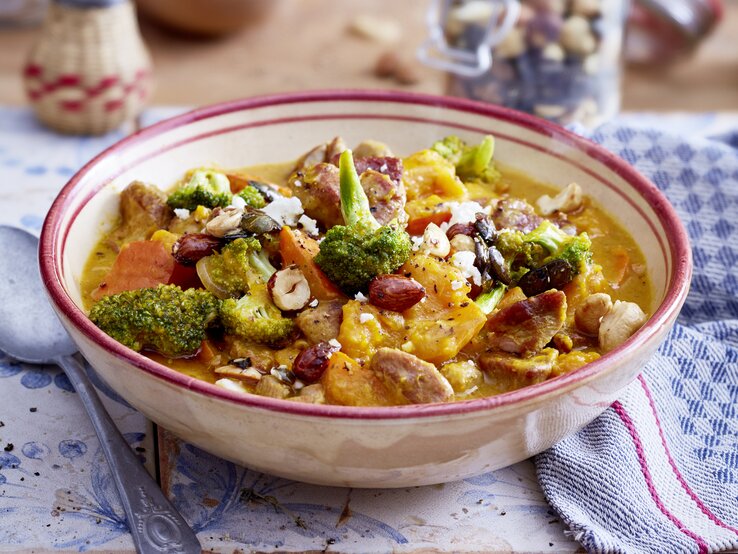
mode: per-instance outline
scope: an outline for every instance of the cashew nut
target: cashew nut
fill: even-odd
[[[636,332],[647,321],[647,316],[637,304],[629,302],[616,301],[611,308],[602,318],[599,329],[599,342],[601,349],[605,352],[609,352],[624,342]]]
[[[230,391],[235,392],[248,393],[248,391],[242,382],[233,379],[227,378],[222,378],[215,381],[215,385]]]
[[[274,273],[270,279],[267,286],[275,305],[282,310],[289,311],[299,310],[305,307],[310,300],[311,294],[310,288],[307,280],[303,274],[297,266],[290,266]]]
[[[610,296],[605,293],[595,293],[587,297],[580,306],[578,306],[575,312],[575,323],[579,330],[589,335],[594,336],[598,335],[601,319],[612,307],[612,302]]]
[[[423,235],[423,241],[421,244],[420,248],[424,253],[442,258],[445,258],[450,252],[451,245],[447,235],[441,230],[439,226],[434,223],[429,223],[426,228]]]
[[[239,228],[243,214],[241,209],[233,207],[228,207],[224,209],[213,211],[210,219],[205,226],[206,231],[211,235],[217,237],[223,237],[230,232]]]
[[[475,252],[475,243],[473,238],[467,235],[459,234],[450,239],[450,245],[454,252],[465,252],[463,251]]]
[[[542,215],[547,216],[552,214],[557,211],[566,213],[574,211],[582,205],[582,188],[576,183],[572,182],[562,190],[553,198],[548,195],[544,195],[538,198],[536,203]]]

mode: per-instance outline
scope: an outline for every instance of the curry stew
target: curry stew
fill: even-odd
[[[583,366],[625,341],[645,322],[651,303],[646,263],[634,239],[586,195],[586,183],[572,183],[560,190],[493,162],[494,138],[473,147],[451,136],[424,150],[399,159],[382,143],[367,140],[350,152],[339,138],[317,146],[295,162],[230,170],[203,168],[188,171],[168,195],[142,182],[133,182],[120,194],[120,219],[91,252],[81,279],[83,300],[92,320],[113,338],[178,371],[236,391],[304,402],[365,406],[379,406],[463,400],[494,395],[550,379]]]

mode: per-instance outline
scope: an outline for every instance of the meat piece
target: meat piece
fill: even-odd
[[[521,358],[514,354],[496,351],[487,352],[481,355],[479,359],[480,368],[488,375],[487,380],[502,385],[502,390],[512,390],[544,381],[549,377],[558,356],[558,351],[552,348],[546,348],[533,357]]]
[[[150,186],[138,181],[133,181],[120,193],[120,206],[121,224],[119,228],[110,235],[110,239],[119,246],[125,243],[142,240],[147,240],[157,230],[167,228],[173,215],[171,208],[166,204],[166,195],[156,187]]]
[[[341,324],[343,309],[343,302],[339,301],[323,301],[313,308],[308,308],[304,310],[297,315],[295,320],[297,325],[309,341],[314,344],[324,341],[329,341],[338,337]]]
[[[449,382],[436,368],[433,364],[424,361],[411,354],[396,349],[386,348],[380,348],[371,359],[370,367],[389,390],[395,391],[411,403],[430,403],[447,401],[452,399],[454,392]]]
[[[489,317],[486,327],[491,333],[488,343],[492,348],[523,355],[530,355],[542,349],[563,326],[566,316],[567,305],[565,293],[557,290],[551,290],[507,306],[494,313]]]
[[[320,163],[332,163],[335,158],[336,161],[339,155],[347,148],[341,137],[338,136],[329,141],[316,146],[307,152],[296,161],[293,172],[301,171]],[[337,163],[332,164],[337,166]]]
[[[361,173],[360,178],[362,186],[367,196],[372,214],[380,224],[386,224],[396,218],[401,225],[407,221],[407,215],[404,209],[406,197],[404,187],[401,182],[394,182],[389,176],[371,169]]]
[[[340,188],[338,167],[332,164],[321,162],[294,173],[290,179],[290,185],[295,196],[300,199],[305,213],[310,217],[316,220],[326,228],[343,223],[343,219],[340,208]]]
[[[536,214],[533,206],[523,199],[503,198],[497,202],[491,215],[491,218],[497,229],[510,229],[522,231],[527,233],[538,227],[543,220]]]
[[[366,193],[375,218],[383,224],[396,218],[403,224],[407,217],[404,210],[406,195],[401,179],[402,171],[402,161],[395,158],[365,158],[356,160],[357,171],[361,176],[362,185]],[[340,208],[340,183],[338,167],[330,163],[320,162],[293,174],[290,179],[290,184],[295,196],[301,200],[305,213],[327,228],[344,223]],[[371,168],[377,166],[377,171]]]
[[[403,165],[401,159],[393,157],[376,157],[372,156],[366,157],[361,157],[355,156],[355,166],[358,174],[360,175],[368,170],[372,170],[388,176],[395,185],[400,185],[402,180]]]
[[[327,144],[326,153],[326,162],[339,158],[341,153],[347,149],[347,147],[343,140],[340,136],[336,136]]]

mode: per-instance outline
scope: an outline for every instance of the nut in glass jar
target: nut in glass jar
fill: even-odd
[[[625,0],[436,0],[433,10],[438,16],[429,18],[430,39],[419,51],[420,58],[429,65],[449,71],[448,92],[453,95],[499,104],[564,124],[577,122],[591,127],[615,115],[619,109],[622,43],[623,29],[629,2]],[[428,54],[433,46],[437,57]],[[478,62],[475,68],[468,60]]]

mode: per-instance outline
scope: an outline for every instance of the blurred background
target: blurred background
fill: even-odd
[[[738,111],[738,0],[636,0],[634,9],[626,13],[626,0],[524,0],[513,27],[502,29],[504,15],[485,7],[487,0],[371,0],[135,0],[138,25],[153,64],[153,84],[147,103],[159,105],[200,105],[252,95],[323,88],[395,88],[432,93],[450,93],[503,104],[567,123],[574,119],[592,123],[612,116],[618,109],[617,88],[622,89],[621,109],[631,111]],[[0,105],[22,105],[36,100],[38,83],[24,85],[24,69],[46,36],[45,51],[56,54],[51,72],[64,73],[66,41],[83,39],[84,31],[62,33],[49,28],[48,17],[60,21],[66,10],[103,10],[121,8],[122,0],[0,0]],[[480,54],[479,44],[490,38],[488,23],[500,35],[480,51],[491,56],[493,65],[472,78],[433,68],[419,62],[415,51],[434,34],[426,24],[429,9],[439,31],[427,45],[431,58],[443,58],[444,47]],[[84,76],[87,62],[86,53],[103,47],[93,43],[82,45],[75,70]],[[116,47],[124,59],[128,46],[120,40]],[[620,83],[620,61],[627,58]],[[102,33],[97,42],[115,39]],[[624,48],[622,40],[624,26],[628,39]],[[124,32],[135,35],[135,27]]]

